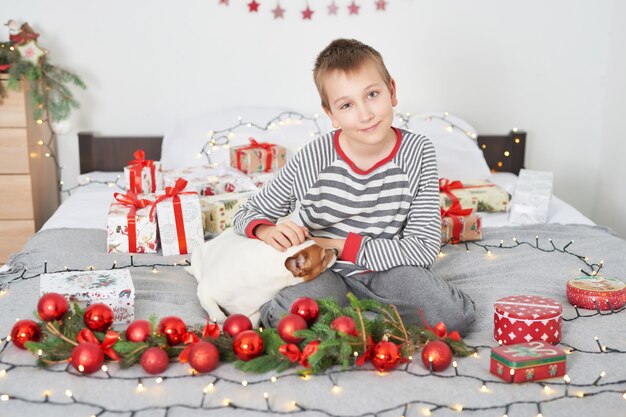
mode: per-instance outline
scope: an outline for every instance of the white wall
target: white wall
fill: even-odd
[[[312,7],[319,7],[311,22],[299,19],[299,11],[305,7],[305,0],[291,0],[280,3],[287,11],[285,20],[274,20],[268,10],[277,3],[273,0],[261,0],[260,15],[248,13],[245,0],[231,0],[228,7],[218,5],[218,0],[146,0],[93,2],[81,0],[2,0],[1,20],[15,19],[28,22],[41,33],[40,45],[50,50],[51,61],[76,71],[90,87],[76,94],[83,108],[73,116],[74,129],[111,134],[162,134],[178,119],[221,106],[246,105],[286,105],[313,112],[320,111],[317,94],[310,76],[315,55],[335,37],[356,37],[381,51],[392,74],[397,79],[400,111],[446,110],[464,117],[484,133],[504,133],[514,126],[528,131],[527,168],[555,171],[555,193],[595,220],[605,222],[624,234],[626,219],[616,219],[605,204],[595,204],[596,189],[605,201],[609,194],[600,181],[619,175],[619,164],[606,165],[606,158],[620,158],[612,147],[618,145],[618,126],[624,107],[623,94],[614,92],[612,83],[624,87],[624,29],[618,26],[626,17],[624,7],[611,0],[504,1],[500,0],[389,0],[386,12],[375,12],[372,0],[357,0],[362,7],[360,16],[346,16],[347,0],[335,0],[342,9],[340,17],[327,16],[326,5],[331,0],[310,2]],[[78,170],[77,144],[74,135],[61,137],[60,150],[66,183],[71,183]],[[610,65],[621,65],[621,71],[611,70]]]

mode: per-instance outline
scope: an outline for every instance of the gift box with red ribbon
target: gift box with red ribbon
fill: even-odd
[[[284,166],[286,159],[286,148],[275,144],[258,142],[253,138],[249,138],[251,144],[233,147],[230,150],[230,165],[245,173],[264,172],[269,172]]]
[[[107,252],[140,253],[156,253],[158,248],[157,222],[153,218],[151,221],[149,213],[153,200],[148,198],[140,198],[134,192],[130,191],[126,194],[114,193],[114,199],[111,204],[107,218]]]
[[[131,160],[125,168],[124,166],[125,186],[126,190],[132,191],[137,194],[154,193],[163,190],[163,177],[161,165],[159,161],[145,160],[145,154],[143,150],[137,150],[133,155],[135,159]]]
[[[127,324],[134,320],[134,312],[135,290],[130,272],[126,269],[116,269],[112,270],[103,270],[50,273],[40,275],[40,295],[53,292],[63,295],[71,304],[77,303],[81,308],[85,308],[94,303],[102,303],[108,305],[114,312],[114,324]]]
[[[524,343],[496,347],[492,349],[490,361],[490,372],[495,375],[511,383],[524,382],[530,382],[562,376],[566,374],[566,355],[565,351],[558,347],[542,341],[532,341]]]
[[[482,239],[481,222],[481,217],[477,214],[473,214],[471,209],[462,209],[458,202],[446,210],[440,208],[442,222],[441,229],[441,243],[455,243],[467,241],[474,241]]]
[[[496,301],[494,308],[494,339],[498,342],[505,345],[537,341],[541,341],[553,344],[557,344],[561,341],[562,305],[557,301],[548,297],[520,295],[502,298]]]
[[[486,180],[462,181],[453,181],[446,179],[439,179],[440,203],[440,207],[444,209],[448,209],[457,203],[464,209],[471,209],[481,212],[501,212],[506,211],[511,196],[502,188],[491,182]]]
[[[166,187],[164,194],[158,195],[150,210],[150,217],[153,218],[156,213],[163,256],[192,253],[193,249],[204,242],[204,237],[200,204],[197,192],[193,191],[184,191],[188,182],[180,177],[173,187]]]

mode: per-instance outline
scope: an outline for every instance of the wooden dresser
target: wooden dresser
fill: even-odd
[[[36,124],[29,100],[28,82],[20,82],[20,91],[8,90],[7,85],[8,75],[0,73],[0,81],[9,95],[0,101],[0,188],[2,196],[0,200],[0,265],[5,263],[11,253],[20,251],[24,244],[45,222],[59,205],[58,179],[54,160],[44,156],[48,149],[40,144],[49,140],[49,130],[46,123]]]

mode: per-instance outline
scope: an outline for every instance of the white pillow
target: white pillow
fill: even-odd
[[[467,180],[490,179],[492,175],[482,152],[478,146],[475,138],[477,134],[475,129],[467,122],[456,116],[443,113],[433,112],[407,116],[401,113],[396,118],[396,126],[405,128],[415,133],[425,135],[431,140],[435,147],[438,165],[439,177],[454,180]]]
[[[312,134],[324,134],[331,130],[332,126],[325,115],[321,114],[316,119],[314,113],[306,113],[283,108],[242,107],[216,110],[180,121],[165,134],[162,145],[161,162],[164,169],[182,168],[207,164],[207,157],[198,155],[211,138],[210,131],[216,132],[215,139],[221,145],[227,141],[229,146],[248,144],[250,136],[261,142],[270,142],[286,147],[288,158],[313,138]],[[205,148],[211,152],[211,163],[229,164],[229,148],[222,146],[213,147],[209,145]],[[231,137],[227,139],[228,131],[217,134],[218,131],[232,129]],[[273,121],[275,126],[271,129],[264,129]]]

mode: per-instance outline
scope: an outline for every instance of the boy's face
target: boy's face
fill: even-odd
[[[392,79],[389,89],[373,63],[366,63],[356,71],[349,73],[334,71],[326,76],[324,82],[324,90],[328,99],[329,108],[325,110],[332,122],[334,128],[341,128],[348,139],[365,144],[377,144],[382,142],[389,133],[393,118],[393,109],[397,104],[395,81]]]

